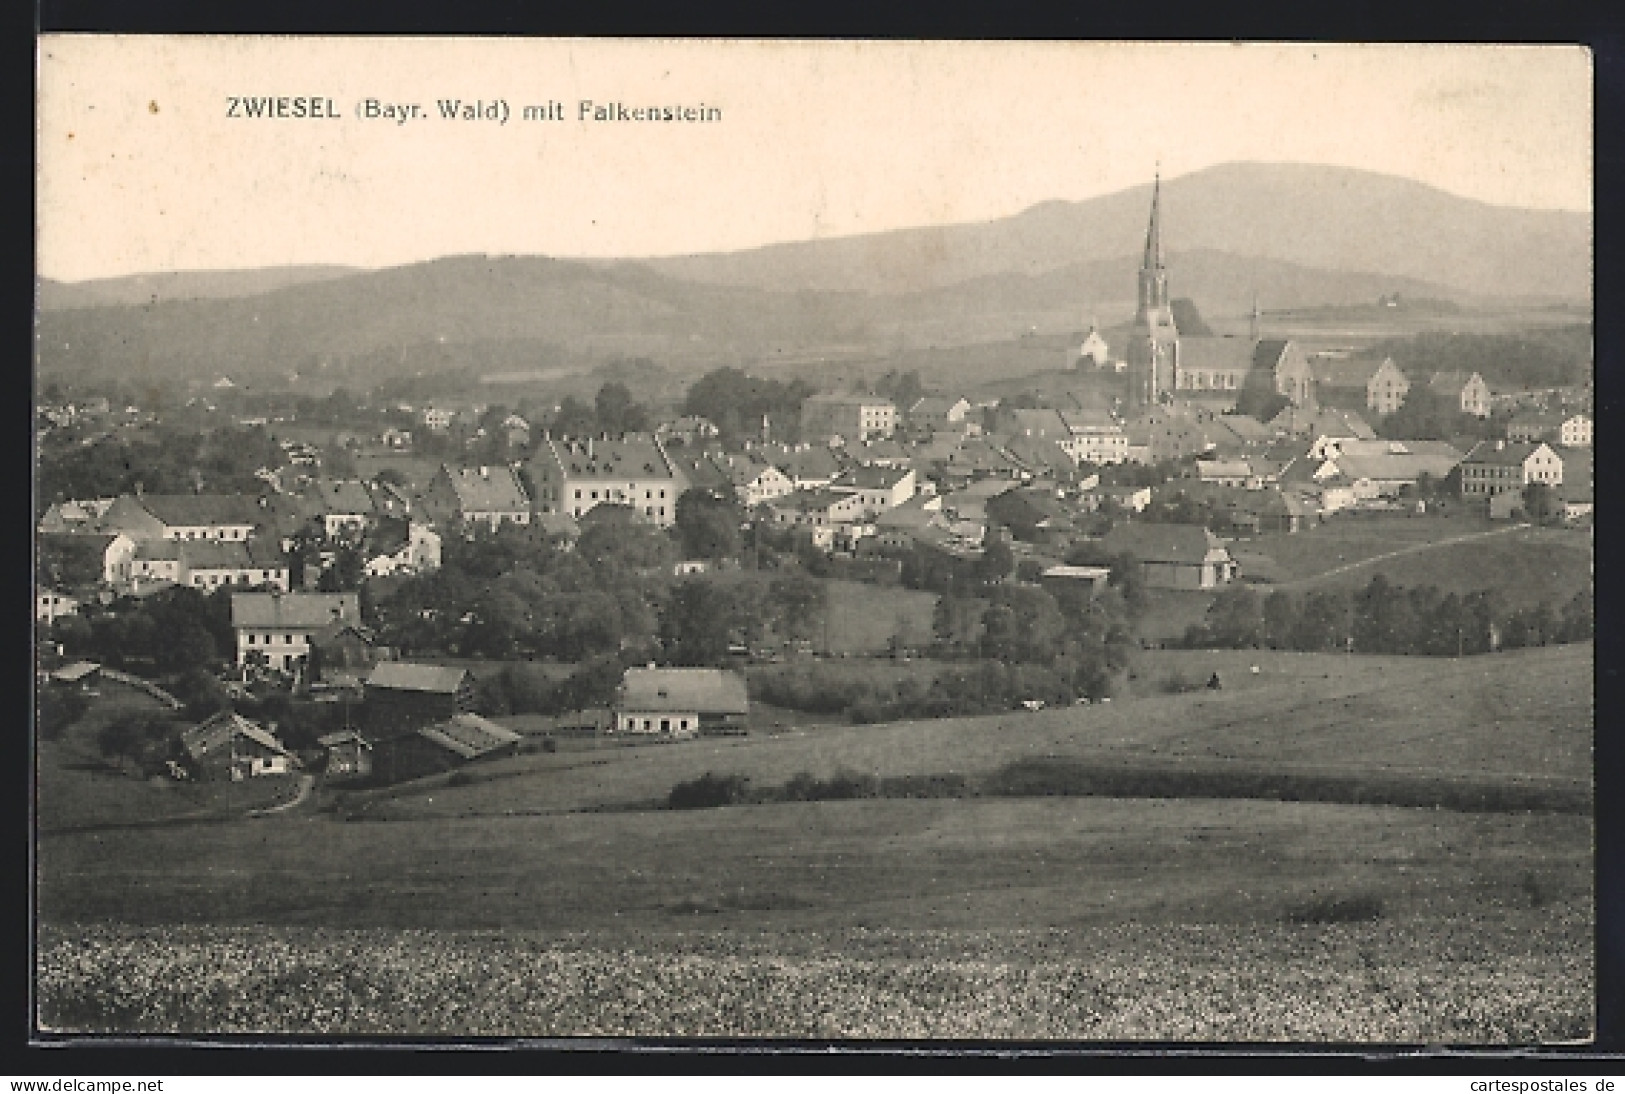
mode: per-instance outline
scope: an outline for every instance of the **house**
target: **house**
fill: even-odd
[[[1040,575],[1040,585],[1053,592],[1076,589],[1082,589],[1091,597],[1108,585],[1111,571],[1109,567],[1096,566],[1054,565],[1043,570]]]
[[[257,661],[280,671],[297,671],[307,664],[314,635],[334,622],[360,622],[360,611],[358,593],[269,592],[265,593],[233,593],[231,599],[231,622],[237,641],[236,663],[241,667]]]
[[[1129,439],[1119,423],[1104,411],[1063,410],[1059,412],[1070,436],[1057,442],[1075,462],[1086,462],[1097,465],[1117,464],[1128,461]]]
[[[1441,483],[1462,461],[1462,453],[1446,442],[1428,441],[1345,441],[1328,451],[1327,458],[1313,474],[1314,482],[1323,483],[1335,479],[1351,487],[1356,500],[1398,497],[1406,487],[1414,487],[1424,476]]]
[[[718,453],[710,458],[732,486],[735,496],[744,507],[751,509],[772,499],[784,496],[796,489],[796,484],[778,468],[761,456],[754,454],[730,454]]]
[[[703,416],[685,415],[670,423],[664,423],[657,429],[657,436],[662,439],[670,439],[680,441],[685,445],[692,445],[719,437],[720,429],[712,422]]]
[[[77,661],[51,671],[47,678],[50,683],[72,688],[91,695],[102,679],[102,670],[99,664],[87,661]]]
[[[370,671],[382,658],[382,652],[371,629],[356,620],[337,620],[313,633],[311,639],[311,661],[312,675],[330,687],[360,688]]]
[[[903,550],[911,547],[917,534],[927,528],[946,529],[950,521],[941,513],[941,498],[924,498],[918,496],[909,502],[879,514],[875,519],[875,534],[872,541],[877,548]],[[927,503],[936,503],[929,507]]]
[[[37,529],[40,534],[83,532],[94,531],[96,524],[116,499],[100,499],[69,500],[51,504],[40,520]]]
[[[1227,583],[1236,577],[1236,565],[1223,542],[1206,528],[1198,525],[1130,523],[1117,525],[1100,541],[1103,548],[1113,555],[1128,553],[1140,563],[1146,586],[1176,589],[1210,589]]]
[[[856,492],[837,492],[829,487],[796,491],[766,503],[776,523],[819,528],[852,523],[862,519],[865,512],[863,497]]]
[[[661,444],[652,438],[629,434],[618,439],[592,438],[581,440],[544,438],[528,467],[537,492],[536,507],[537,513],[561,513],[577,520],[601,503],[628,505],[646,521],[668,528],[675,522],[677,499],[688,485]]]
[[[446,720],[458,714],[471,713],[474,705],[474,679],[466,669],[397,661],[384,661],[375,665],[365,680],[365,723],[380,735],[387,735]]]
[[[505,417],[501,425],[501,429],[505,436],[505,440],[508,447],[529,447],[531,440],[531,427],[528,421],[520,415],[511,413]]]
[[[842,463],[829,448],[823,446],[803,445],[792,449],[784,449],[773,456],[775,465],[788,477],[796,489],[828,486],[842,470]]]
[[[909,425],[935,432],[961,431],[972,409],[971,404],[964,398],[950,398],[938,396],[923,396],[908,407],[904,415]]]
[[[483,466],[454,469],[443,463],[424,493],[423,508],[425,515],[443,528],[457,528],[468,534],[482,526],[493,532],[505,523],[528,525],[532,517],[531,503],[514,469],[507,466]]]
[[[244,495],[174,495],[126,494],[117,498],[98,521],[98,530],[107,533],[122,532],[137,542],[154,539],[187,540],[248,540],[261,519],[260,506],[254,498]]]
[[[1206,431],[1195,415],[1185,411],[1155,407],[1138,418],[1126,424],[1125,431],[1128,438],[1128,455],[1130,462],[1149,464],[1181,459],[1208,451],[1209,443]]]
[[[852,493],[857,497],[863,514],[870,518],[904,503],[914,496],[916,489],[916,474],[914,470],[879,467],[857,467],[837,477],[828,488],[833,493]]]
[[[1383,416],[1393,413],[1403,405],[1411,384],[1391,359],[1373,360],[1320,357],[1311,362],[1317,402],[1324,406],[1360,411],[1367,410]]]
[[[1593,440],[1593,420],[1589,415],[1582,413],[1570,416],[1564,419],[1559,428],[1559,444],[1564,447],[1591,447]]]
[[[433,431],[442,432],[449,430],[457,416],[456,411],[442,408],[425,407],[420,414],[420,420],[423,425]]]
[[[1273,430],[1294,437],[1325,436],[1375,439],[1375,430],[1357,413],[1347,409],[1332,407],[1306,408],[1288,405],[1266,424]]]
[[[850,395],[834,393],[818,393],[804,400],[800,413],[800,435],[804,440],[821,443],[839,440],[843,444],[860,443],[875,438],[889,436],[898,424],[897,407],[890,401],[875,395]]]
[[[325,750],[325,775],[331,780],[368,777],[372,771],[372,743],[355,729],[344,729],[318,738],[318,742]]]
[[[360,536],[376,513],[374,495],[359,481],[321,479],[309,484],[303,493],[310,503],[311,510],[321,518],[324,535],[331,540]]]
[[[1563,460],[1545,443],[1509,443],[1496,441],[1479,443],[1461,462],[1461,495],[1464,500],[1487,502],[1501,494],[1521,494],[1525,486],[1532,482],[1544,482],[1555,487],[1563,484]]]
[[[1110,362],[1109,345],[1098,330],[1096,325],[1092,323],[1079,348],[1075,360],[1080,368],[1086,360],[1094,368],[1105,368]]]
[[[1224,460],[1215,459],[1211,460],[1197,460],[1195,464],[1199,480],[1204,483],[1210,483],[1250,490],[1261,490],[1270,476],[1270,470],[1263,461],[1259,461],[1261,466],[1256,468],[1251,461],[1244,459],[1234,459]]]
[[[744,677],[721,669],[695,668],[650,668],[627,668],[617,694],[614,710],[616,732],[631,734],[656,734],[676,738],[690,737],[702,734],[736,735],[746,733],[749,707]]]
[[[282,745],[274,735],[256,723],[232,711],[221,711],[201,723],[182,732],[180,740],[194,778],[204,782],[225,779],[240,781],[252,777],[293,774],[301,765],[296,756]]]
[[[379,518],[363,544],[363,571],[369,577],[375,577],[428,572],[440,568],[442,538],[427,525],[407,518]]]
[[[245,541],[180,541],[180,574],[172,579],[178,583],[208,591],[223,586],[264,586],[285,592],[289,590],[289,565],[278,545],[263,537],[257,536]],[[158,545],[144,543],[143,548]]]
[[[1143,512],[1152,502],[1152,488],[1148,486],[1106,485],[1097,484],[1080,491],[1078,498],[1081,507],[1092,513],[1110,505],[1124,511],[1136,513]]]
[[[1440,399],[1443,404],[1461,412],[1480,418],[1488,417],[1491,411],[1492,395],[1487,385],[1478,373],[1456,370],[1436,372],[1429,382],[1429,387]]]
[[[131,562],[137,550],[137,542],[123,533],[98,534],[94,533],[56,532],[39,534],[36,538],[36,577],[42,582],[55,588],[86,588],[102,585],[119,585],[129,579]]]
[[[35,620],[50,625],[60,618],[77,614],[80,603],[79,599],[46,586],[37,586],[35,596]]]
[[[460,768],[468,763],[516,755],[521,741],[520,735],[477,714],[458,713],[440,720],[371,741],[371,773],[374,780],[387,784],[419,778]]]

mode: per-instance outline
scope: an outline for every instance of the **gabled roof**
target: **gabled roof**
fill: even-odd
[[[1392,367],[1391,359],[1377,360],[1350,358],[1319,358],[1310,363],[1311,372],[1317,383],[1323,386],[1364,389],[1385,364]]]
[[[232,711],[221,711],[201,723],[182,732],[181,741],[189,756],[195,761],[228,746],[234,737],[247,738],[269,750],[291,759],[293,755],[271,734],[257,724]]]
[[[1121,426],[1106,410],[1080,410],[1062,410],[1058,412],[1067,428],[1075,435],[1089,433],[1121,433]]]
[[[745,682],[742,676],[724,670],[701,668],[629,668],[625,672],[618,696],[617,707],[622,710],[688,712],[703,714],[746,714],[749,708]]]
[[[812,446],[801,450],[786,452],[774,458],[776,465],[792,479],[832,479],[841,472],[842,463],[827,447]]]
[[[370,688],[454,695],[463,685],[469,674],[467,669],[407,662],[387,661],[374,666],[365,683]]]
[[[101,666],[97,663],[86,661],[78,661],[54,670],[50,674],[51,678],[60,682],[69,683],[79,682],[100,671]]]
[[[452,716],[449,720],[417,730],[420,736],[466,759],[473,759],[518,742],[520,735],[476,714],[463,713]]]
[[[306,494],[323,514],[363,515],[372,513],[375,508],[372,496],[362,482],[347,480],[317,480],[307,488]]]
[[[861,490],[888,490],[894,488],[913,471],[907,468],[892,468],[863,466],[850,469],[842,474],[831,484],[836,487],[848,487]]]
[[[231,615],[233,628],[288,628],[317,629],[339,619],[360,621],[359,596],[354,592],[338,593],[318,593],[290,592],[286,593],[233,593],[231,597]]]
[[[1052,409],[1018,409],[1011,412],[1017,429],[1029,435],[1061,438],[1070,435],[1070,429],[1059,411]]]
[[[173,541],[181,548],[179,557],[189,569],[268,569],[285,567],[286,561],[277,545],[261,537],[253,537],[245,541]],[[138,557],[144,557],[138,548]]]
[[[1466,464],[1479,465],[1521,467],[1537,450],[1544,449],[1555,454],[1551,448],[1543,442],[1521,443],[1507,443],[1499,448],[1495,442],[1483,442],[1476,446],[1462,462]]]
[[[137,499],[139,506],[169,527],[206,526],[231,526],[252,525],[261,519],[261,510],[255,499],[246,495],[177,494],[171,495],[142,494]]]
[[[1437,479],[1445,478],[1461,462],[1459,453],[1449,454],[1434,452],[1411,452],[1413,453],[1338,456],[1332,461],[1340,473],[1351,480],[1366,479],[1376,481],[1415,481],[1422,473]]]
[[[1204,526],[1181,524],[1130,523],[1117,525],[1101,540],[1104,547],[1113,553],[1128,553],[1143,562],[1177,563],[1196,564],[1208,559],[1212,553],[1225,551],[1225,543]]]
[[[1338,437],[1347,436],[1362,439],[1375,438],[1375,432],[1361,416],[1351,411],[1325,407],[1312,409],[1289,405],[1279,412],[1269,423],[1270,427],[1295,434],[1304,433]]]
[[[545,446],[546,459],[571,480],[593,480],[626,481],[671,478],[672,472],[661,446],[651,438],[640,435],[627,435],[617,439],[593,439],[587,440],[553,439]]]

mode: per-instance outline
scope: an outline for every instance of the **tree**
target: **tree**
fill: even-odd
[[[569,437],[584,437],[597,433],[597,416],[593,408],[589,407],[573,396],[567,395],[562,400],[551,424],[551,429],[559,435]]]
[[[995,585],[1005,580],[1009,576],[1014,565],[1014,554],[1008,543],[999,535],[990,533],[984,546],[982,555],[977,561],[974,568],[975,579],[984,586]]]
[[[788,637],[795,639],[809,639],[815,634],[824,607],[825,589],[823,582],[803,572],[794,571],[773,580],[769,587],[769,597],[777,627]]]
[[[596,430],[614,435],[629,432],[642,432],[648,428],[647,412],[634,401],[630,391],[625,384],[611,381],[601,386],[595,399]]]
[[[1539,525],[1547,525],[1561,522],[1562,510],[1556,491],[1546,482],[1534,481],[1527,484],[1522,493],[1524,513],[1527,519]]]
[[[127,760],[136,764],[146,771],[154,770],[177,746],[179,726],[167,717],[148,713],[125,714],[108,722],[98,732],[96,738],[97,747],[103,755],[112,760]]]
[[[1290,399],[1271,388],[1259,385],[1249,385],[1242,388],[1237,400],[1236,413],[1252,417],[1262,422],[1267,422],[1273,419],[1290,403]]]
[[[685,558],[718,560],[738,556],[743,511],[734,499],[716,496],[712,491],[692,486],[678,497],[675,509],[675,527]]]
[[[724,659],[729,643],[729,632],[734,624],[731,600],[726,591],[714,583],[703,579],[692,578],[676,582],[661,613],[660,636],[668,658],[673,664],[694,666],[718,664]]]

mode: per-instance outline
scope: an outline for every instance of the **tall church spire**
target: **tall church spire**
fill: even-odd
[[[1160,171],[1155,179],[1144,254],[1139,275],[1139,294],[1138,303],[1140,313],[1168,308],[1169,304],[1167,293],[1167,279],[1161,237],[1160,214]]]
[[[1252,307],[1250,318],[1250,339],[1256,343],[1260,337],[1261,315],[1257,291],[1254,289]]]

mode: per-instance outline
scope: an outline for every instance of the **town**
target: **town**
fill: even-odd
[[[502,405],[348,405],[313,439],[268,440],[299,419],[210,412],[234,387],[226,377],[197,400],[239,465],[195,473],[191,489],[52,498],[39,520],[37,609],[47,682],[83,689],[100,669],[168,686],[181,720],[109,723],[105,751],[149,771],[196,779],[322,771],[333,781],[402,779],[546,744],[571,731],[678,738],[748,731],[749,692],[791,709],[835,705],[867,720],[1111,700],[1140,645],[1174,644],[1452,654],[1590,638],[1590,595],[1512,608],[1436,590],[1401,623],[1385,602],[1342,610],[1271,588],[1282,576],[1274,544],[1338,527],[1588,527],[1592,516],[1590,387],[1494,390],[1477,371],[1404,372],[1392,359],[1265,336],[1256,304],[1247,337],[1182,334],[1173,314],[1154,196],[1132,328],[1116,349],[1091,327],[1046,400],[971,399],[892,372],[866,391],[818,391],[719,369],[692,384],[679,415],[660,420],[621,384],[604,384],[591,408],[574,401],[536,422]],[[93,396],[40,405],[45,484],[95,450],[165,426],[160,415]],[[946,668],[929,698],[823,660],[937,658]],[[1161,634],[1141,628],[1149,594],[1162,590],[1186,627]],[[995,686],[962,684],[966,663],[1005,666]],[[489,719],[534,713],[524,736]],[[808,662],[809,678],[776,669],[788,660]],[[852,620],[894,604],[894,618]]]

